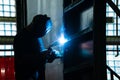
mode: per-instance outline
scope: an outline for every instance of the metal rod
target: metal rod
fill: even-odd
[[[107,65],[107,69],[111,72],[112,72],[113,76],[114,74],[119,80],[120,78],[120,76],[115,72],[108,66]]]
[[[118,36],[118,15],[116,15],[116,36]],[[118,8],[118,0],[116,0],[116,5]]]
[[[113,73],[111,71],[110,74],[111,80],[115,80],[113,78]]]
[[[116,15],[116,36],[118,36],[118,15]],[[117,55],[116,53],[115,57],[119,56],[118,48],[118,44],[117,47]],[[116,0],[116,5],[118,8],[118,0]]]
[[[116,13],[120,18],[120,11],[118,7],[116,6],[112,0],[106,0],[107,2],[110,6]]]
[[[107,80],[106,64],[106,53],[105,55],[106,51],[106,33],[105,35],[106,29],[106,4],[105,0],[94,0],[94,24],[93,31],[94,47],[94,62],[95,66],[94,71],[94,77],[95,79],[93,80]]]

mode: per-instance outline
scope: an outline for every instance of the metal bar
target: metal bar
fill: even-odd
[[[114,23],[114,17],[106,17],[106,23]]]
[[[116,15],[116,36],[118,36],[118,15]],[[117,54],[115,56],[116,58],[119,54],[118,49],[118,44],[117,47]],[[118,8],[118,0],[116,0],[116,5]]]
[[[115,80],[113,78],[113,73],[111,71],[110,74],[111,80]]]
[[[14,38],[14,36],[0,36],[0,44],[13,44]]]
[[[111,72],[112,72],[113,76],[114,74],[119,80],[120,78],[120,76],[115,72],[108,66],[107,65],[107,69]]]
[[[120,11],[118,7],[116,6],[112,0],[106,0],[107,2],[110,6],[116,13],[120,18]]]
[[[106,39],[106,44],[109,45],[119,45],[120,43],[120,36],[107,36]]]
[[[23,29],[27,24],[27,15],[26,17],[27,13],[26,7],[27,9],[26,4],[27,6],[26,1],[27,0],[16,0],[16,16],[17,20],[16,18],[17,22],[17,32],[21,31],[21,29]]]
[[[116,36],[118,36],[118,15],[116,15]],[[116,5],[118,8],[118,0],[116,0]]]
[[[16,22],[16,17],[0,17],[0,22]]]
[[[0,51],[15,51],[12,49],[8,49],[4,50],[6,49],[1,49]]]
[[[105,50],[108,51],[119,51],[117,50]]]

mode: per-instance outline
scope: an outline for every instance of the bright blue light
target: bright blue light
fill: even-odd
[[[46,24],[46,33],[47,33],[51,30],[52,26],[52,21],[50,20],[48,20]]]
[[[69,40],[65,39],[64,34],[61,34],[61,36],[58,40],[61,45],[63,45]]]

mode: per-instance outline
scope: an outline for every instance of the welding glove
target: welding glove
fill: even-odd
[[[47,61],[48,63],[52,63],[57,57],[54,50],[52,48],[48,48],[48,52],[49,54],[45,57],[47,57]]]

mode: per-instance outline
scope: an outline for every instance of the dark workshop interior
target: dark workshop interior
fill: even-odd
[[[14,45],[16,45],[15,40],[16,35],[24,29],[29,26],[34,24],[33,19],[35,15],[47,15],[50,19],[52,23],[48,24],[48,26],[46,21],[45,27],[53,25],[51,29],[45,36],[35,38],[41,43],[37,44],[43,47],[44,45],[44,50],[46,50],[48,54],[45,60],[47,61],[44,64],[45,69],[43,69],[43,74],[36,71],[34,77],[26,78],[28,76],[24,76],[24,80],[120,80],[120,25],[120,0],[0,0],[0,80],[22,80],[17,78],[16,79],[16,74],[20,76],[16,70],[16,63],[17,57],[21,57],[22,65],[20,69],[23,74],[28,70],[23,70],[25,62],[28,61],[29,64],[28,57],[25,58],[27,59],[23,59],[19,53],[20,56],[15,57],[16,54],[15,49],[16,49]],[[22,47],[27,46],[23,44],[18,49],[24,52],[28,49],[30,53],[32,50],[27,48],[22,50]],[[42,74],[45,78],[43,79],[38,79]],[[30,36],[32,36],[29,31],[25,32]],[[42,49],[40,53],[46,53]],[[25,39],[29,42],[33,40]],[[25,56],[30,56],[29,53]],[[33,66],[32,61],[30,66]],[[24,33],[23,36],[27,36]],[[33,63],[39,63],[39,61]],[[22,40],[20,37],[19,41]],[[34,58],[30,58],[33,59],[38,60]],[[53,59],[50,61],[48,60]],[[51,50],[51,52],[48,51]]]

